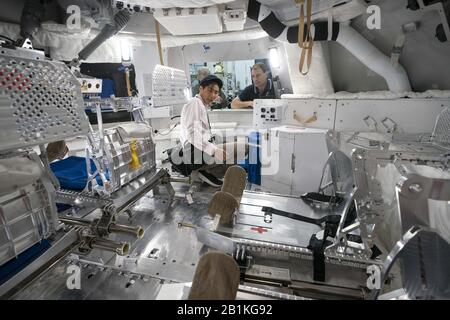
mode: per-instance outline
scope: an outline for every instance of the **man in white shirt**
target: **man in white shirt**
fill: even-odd
[[[199,94],[190,100],[183,108],[181,113],[180,130],[180,141],[182,146],[183,160],[188,175],[194,170],[198,170],[199,178],[213,186],[218,187],[222,186],[222,181],[210,173],[205,170],[209,167],[227,163],[228,164],[237,159],[236,152],[241,151],[241,157],[246,157],[243,151],[238,146],[233,143],[220,145],[215,145],[213,142],[207,110],[207,107],[216,100],[223,85],[222,81],[217,77],[213,75],[209,75],[200,82]],[[232,161],[229,160],[232,156]],[[230,151],[228,154],[226,150]]]

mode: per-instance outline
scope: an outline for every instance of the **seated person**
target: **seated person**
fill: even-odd
[[[200,82],[206,77],[210,75],[210,71],[207,67],[203,67],[198,70],[197,78],[198,82],[192,89],[193,94],[194,98],[198,93],[199,95]],[[228,102],[226,97],[222,90],[220,90],[219,97],[215,100],[211,106],[212,109],[223,109],[228,108]]]
[[[190,175],[193,171],[197,171],[201,180],[213,186],[218,187],[222,186],[222,181],[207,171],[206,170],[219,165],[227,166],[245,158],[248,153],[248,148],[247,144],[233,142],[216,145],[212,142],[212,137],[207,109],[213,102],[217,98],[222,87],[222,81],[217,77],[213,75],[209,75],[203,79],[200,83],[199,93],[184,106],[181,113],[180,132],[181,152],[170,155],[171,161],[175,168],[183,166],[183,170],[177,170],[186,175]]]
[[[267,67],[262,63],[256,63],[252,68],[252,76],[253,84],[247,87],[233,100],[231,104],[231,108],[236,109],[249,108],[253,108],[253,99],[275,99],[275,92],[272,80],[268,78],[267,71]]]

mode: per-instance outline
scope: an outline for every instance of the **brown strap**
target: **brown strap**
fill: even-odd
[[[128,97],[131,97],[132,95],[131,85],[130,80],[130,72],[128,68],[127,68],[125,73],[126,77],[126,84]]]
[[[295,0],[300,5],[299,26],[298,40],[298,44],[302,51],[301,54],[299,66],[299,72],[305,75],[308,73],[312,62],[312,53],[314,42],[314,40],[311,34],[311,28],[312,6],[312,0]],[[304,2],[306,1],[306,8],[307,12],[306,21],[307,28],[306,32],[307,36],[305,38],[305,23]],[[307,70],[305,72],[303,71],[305,63],[306,59]]]
[[[318,119],[318,117],[317,112],[314,112],[312,116],[304,120],[303,121],[302,117],[295,112],[294,113],[294,119],[303,125],[311,124],[312,123],[317,121]]]
[[[304,38],[304,28],[305,30],[304,23],[304,19],[305,21],[304,14],[304,0],[297,0],[297,2],[300,6],[299,25],[298,40],[298,44],[300,48],[303,48]]]
[[[159,54],[160,62],[161,65],[164,65],[163,55],[161,43],[160,25],[158,21],[155,18],[155,26],[157,41],[158,50]]]
[[[306,48],[302,49],[300,61],[299,66],[299,70],[303,75],[307,75],[310,69],[310,68],[312,61],[313,46],[314,42],[313,39],[310,39],[308,44],[308,48]],[[303,71],[305,62],[305,57],[306,59],[306,64],[307,68],[306,71]]]

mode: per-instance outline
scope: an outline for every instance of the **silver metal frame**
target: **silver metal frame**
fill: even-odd
[[[370,140],[366,138],[362,138],[356,133],[347,142],[354,145],[354,141],[360,141],[352,155],[353,168],[356,187],[353,192],[358,217],[357,222],[346,228],[342,228],[342,219],[334,245],[327,249],[328,254],[331,254],[331,249],[336,254],[345,248],[353,252],[357,256],[371,257],[372,252],[370,248],[375,244],[380,248],[384,248],[379,241],[379,232],[380,226],[384,219],[384,213],[391,208],[384,201],[380,183],[376,178],[377,168],[390,164],[394,164],[403,181],[409,178],[409,173],[405,165],[424,165],[448,171],[448,165],[450,157],[442,147],[434,143],[407,141],[402,142],[398,141],[391,142]],[[356,231],[361,236],[363,243],[361,244],[347,242],[345,235]],[[434,181],[425,180],[420,183],[425,183],[423,192],[427,192],[434,182],[446,187],[447,180]],[[419,208],[423,209],[427,212],[427,203],[422,199],[412,204]],[[397,194],[397,203],[403,202],[401,194]],[[415,216],[405,217],[401,219],[411,219]],[[386,256],[388,252],[384,251],[382,256]]]
[[[450,299],[449,289],[450,283],[450,278],[448,270],[450,269],[450,244],[442,239],[434,230],[424,227],[413,227],[405,233],[402,240],[398,241],[385,260],[382,270],[380,282],[381,287],[372,291],[369,299],[375,300],[379,298],[385,283],[390,272],[397,260],[400,260],[402,264],[403,282],[405,287],[403,291],[402,299]]]
[[[15,49],[2,48],[0,56],[0,80],[2,84],[0,88],[0,124],[2,128],[0,136],[0,151],[4,151],[44,144],[61,140],[78,135],[85,135],[88,131],[88,122],[84,110],[84,106],[79,84],[66,65],[62,62],[46,59],[41,52],[19,48]]]

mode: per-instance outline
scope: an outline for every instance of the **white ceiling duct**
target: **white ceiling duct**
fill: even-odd
[[[335,41],[339,43],[371,70],[383,77],[385,79],[390,90],[396,92],[404,92],[411,91],[411,87],[406,70],[399,64],[395,66],[389,61],[391,60],[360,34],[350,27],[343,23],[332,22],[331,25],[326,22],[317,22],[312,25],[314,28],[314,41]],[[279,20],[269,7],[263,5],[257,0],[249,0],[248,17],[259,22],[263,29],[273,38],[279,41],[296,44],[298,40],[299,26],[288,27]]]
[[[175,9],[155,9],[154,18],[173,35],[187,35],[206,34],[221,33],[223,30],[221,15],[218,6],[210,6],[212,7],[184,9],[179,8]]]
[[[229,3],[235,0],[121,0],[124,4],[144,6],[152,8],[176,8],[174,7],[183,8],[197,8]]]
[[[333,18],[333,21],[338,22],[344,22],[349,21],[365,13],[367,9],[367,4],[362,0],[353,0],[343,5],[339,5],[341,6],[334,7],[331,13]],[[329,14],[328,10],[325,10],[312,15],[312,21],[323,21],[328,20]],[[296,19],[297,24],[299,19]]]
[[[221,33],[217,34],[207,35],[180,36],[161,36],[161,42],[163,47],[174,47],[193,44],[203,43],[226,42],[244,41],[253,40],[264,38],[268,37],[267,33],[260,28],[246,30]]]
[[[183,36],[161,35],[161,44],[163,48],[178,47],[188,45],[203,43],[233,42],[238,41],[247,41],[260,39],[268,37],[267,33],[260,27],[255,27],[257,28],[248,29],[241,31],[226,32],[209,35],[197,35]],[[125,37],[137,40],[146,41],[156,41],[156,35],[152,34],[136,34],[123,32],[118,35],[120,37]]]

